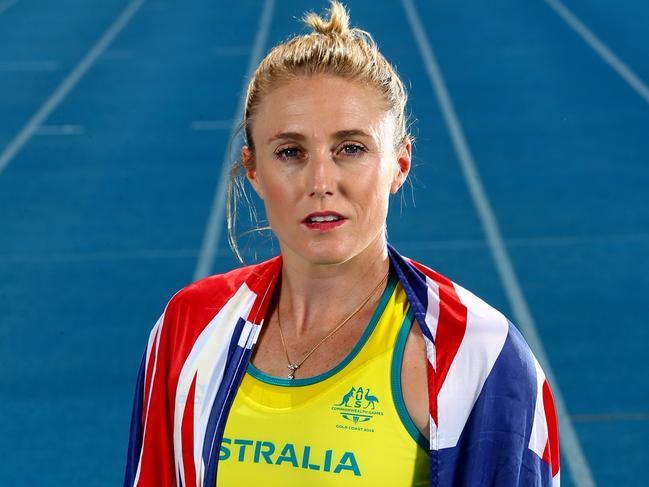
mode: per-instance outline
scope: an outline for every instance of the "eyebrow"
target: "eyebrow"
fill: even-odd
[[[274,135],[268,139],[268,143],[272,142],[279,139],[292,139],[302,141],[306,138],[302,133],[296,132],[281,132]],[[345,130],[338,131],[334,134],[335,138],[344,138],[348,137],[357,136],[371,137],[368,133],[360,129],[349,129]]]

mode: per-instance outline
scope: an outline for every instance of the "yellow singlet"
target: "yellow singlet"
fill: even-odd
[[[412,323],[412,316],[405,292],[393,275],[365,332],[349,355],[334,369],[313,378],[289,380],[270,376],[250,365],[235,398],[225,429],[217,475],[217,487],[285,487],[290,486],[323,487],[374,486],[405,487],[429,485],[429,461],[428,444],[412,422],[403,402],[400,377],[404,345]]]

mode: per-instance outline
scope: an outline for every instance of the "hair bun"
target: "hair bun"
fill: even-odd
[[[314,33],[318,33],[327,35],[336,34],[341,35],[349,33],[349,14],[344,5],[337,1],[332,0],[329,10],[329,19],[325,20],[318,14],[311,12],[306,15],[303,20],[305,23],[313,29]]]

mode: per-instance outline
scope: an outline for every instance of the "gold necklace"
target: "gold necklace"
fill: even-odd
[[[282,344],[285,352],[287,363],[287,367],[290,371],[287,377],[289,379],[294,379],[295,372],[315,351],[323,343],[332,336],[340,329],[366,305],[374,294],[387,279],[389,274],[389,270],[377,285],[367,296],[353,312],[349,315],[309,351],[299,363],[292,363],[290,359],[281,326],[280,311],[279,301],[277,307],[278,327]]]

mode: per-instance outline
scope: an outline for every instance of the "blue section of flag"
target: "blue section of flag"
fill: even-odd
[[[227,416],[239,386],[243,378],[252,353],[252,349],[247,349],[238,345],[241,334],[246,322],[243,318],[239,318],[234,330],[229,346],[226,367],[222,380],[210,413],[203,446],[203,457],[206,467],[204,485],[216,485],[216,478],[220,446],[225,428]]]
[[[551,486],[551,467],[528,448],[537,399],[536,373],[531,352],[520,333],[510,322],[508,336],[497,360],[480,393],[456,446],[439,450],[437,454],[439,462],[438,479],[439,485],[451,485],[459,487],[472,487],[478,485],[487,485],[495,487]]]
[[[124,482],[124,487],[129,487],[133,485],[137,471],[142,444],[143,427],[142,422],[142,418],[146,361],[146,352],[145,350],[138,372],[133,404],[126,466]]]

